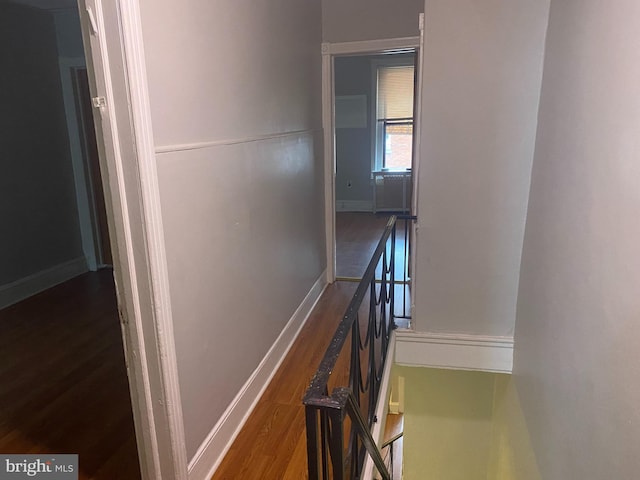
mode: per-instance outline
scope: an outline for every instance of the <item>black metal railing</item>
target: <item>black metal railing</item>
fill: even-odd
[[[377,420],[375,413],[392,330],[396,327],[395,320],[396,254],[396,225],[398,218],[405,221],[404,239],[406,250],[399,264],[403,270],[403,290],[409,286],[409,228],[405,225],[417,218],[406,215],[393,215],[389,220],[368,266],[319,366],[304,397],[306,415],[308,468],[310,480],[354,480],[360,478],[366,455],[371,456],[375,466],[384,480],[391,480],[390,474],[371,434],[371,428]],[[402,316],[408,316],[405,306]]]
[[[396,265],[395,272],[396,276],[394,281],[395,285],[401,285],[402,289],[397,289],[396,294],[401,294],[401,302],[395,302],[396,307],[394,311],[394,320],[401,319],[405,320],[402,326],[409,327],[408,323],[411,319],[410,304],[411,262],[412,249],[411,238],[411,230],[410,226],[413,221],[417,220],[417,216],[407,215],[397,215],[396,226]],[[400,248],[397,247],[398,237],[402,243]],[[403,222],[399,232],[398,230],[398,222]]]
[[[384,459],[392,480],[394,479],[394,469],[395,465],[394,458],[394,443],[399,440],[403,437],[403,432],[401,432],[384,442],[380,447],[381,452],[386,448],[388,449],[388,453]]]

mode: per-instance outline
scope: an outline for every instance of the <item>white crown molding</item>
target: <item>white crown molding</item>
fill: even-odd
[[[398,330],[396,334],[396,363],[403,365],[452,369],[473,370],[502,373],[511,373],[513,366],[513,350],[514,344],[513,337],[486,336],[478,335],[430,333],[426,332],[416,332],[408,330]]]

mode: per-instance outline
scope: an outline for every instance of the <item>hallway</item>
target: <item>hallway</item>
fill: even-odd
[[[338,282],[328,285],[284,360],[219,466],[211,480],[299,480],[307,478],[305,412],[302,399],[323,357],[333,335],[358,285],[354,282]],[[329,392],[338,385],[348,385],[348,348],[344,348],[330,377]],[[389,423],[385,437],[390,439],[401,427],[402,421],[400,417]],[[396,458],[401,458],[400,452],[396,450]],[[366,301],[361,313],[366,311]],[[360,318],[366,319],[366,315],[362,314]]]
[[[123,479],[134,480],[140,477],[130,398],[111,269],[104,270],[87,273],[0,311],[0,453],[78,453],[79,457],[79,480],[99,479],[104,480]]]
[[[337,282],[327,287],[283,362],[214,475],[212,480],[262,480],[266,479],[299,480],[307,477],[305,419],[302,398],[320,362],[340,320],[357,286],[355,282]],[[346,365],[339,361],[333,376],[337,377],[346,370]]]

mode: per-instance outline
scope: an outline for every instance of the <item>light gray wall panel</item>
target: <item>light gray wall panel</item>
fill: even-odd
[[[640,336],[640,161],[640,120],[639,3],[632,0],[618,0],[604,3],[594,0],[552,0],[537,138],[520,280],[515,345],[514,374],[543,479],[573,479],[636,478],[640,469],[640,387],[638,383],[638,340]]]
[[[188,451],[191,456],[266,353],[324,268],[322,226],[317,220],[322,217],[322,157],[314,158],[312,134],[299,136],[160,155],[159,161],[160,187],[163,193],[162,206],[172,292],[171,296]]]
[[[188,8],[170,0],[154,1],[145,0],[141,5],[155,140],[157,145],[167,145],[208,141],[215,139],[241,139],[253,136],[320,127],[321,123],[318,113],[320,108],[320,5],[318,1],[304,2],[285,0],[262,2],[243,0],[213,2],[201,0],[190,3]]]
[[[320,3],[283,0],[265,2],[196,0],[187,8],[170,0],[142,1],[141,10],[155,143],[164,152],[157,155],[178,366],[188,456],[192,456],[261,361],[325,267],[321,109],[321,14]],[[179,145],[206,142],[207,147],[181,151]]]
[[[419,178],[417,257],[414,326],[421,331],[507,336],[513,334],[519,271],[532,161],[533,157],[545,35],[548,15],[548,2],[485,0],[435,0],[426,2],[426,37],[423,55],[424,69],[422,148]]]
[[[419,13],[424,11],[424,0],[322,0],[322,16],[323,42],[342,42],[416,36],[419,35]]]

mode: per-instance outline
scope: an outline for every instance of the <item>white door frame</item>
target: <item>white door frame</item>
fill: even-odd
[[[94,114],[114,266],[114,272],[129,380],[139,457],[143,479],[187,480],[187,461],[170,304],[166,261],[144,57],[139,6],[137,0],[78,0]]]
[[[335,225],[335,190],[336,168],[335,145],[335,126],[334,105],[335,101],[334,80],[334,60],[336,56],[377,54],[406,49],[415,49],[422,53],[423,39],[422,30],[423,20],[420,21],[421,32],[420,36],[336,43],[322,43],[322,112],[324,136],[325,210],[327,271],[327,283],[333,283],[336,279],[336,248]],[[412,176],[413,188],[413,195],[412,214],[416,212],[415,200],[417,196],[417,169],[420,157],[419,142],[415,142],[414,157],[414,168]],[[414,132],[418,131],[415,126],[419,125],[421,117],[421,104],[418,100],[416,112],[414,114]],[[421,62],[418,62],[418,96],[421,88]],[[414,255],[412,259],[412,272],[415,272]]]

